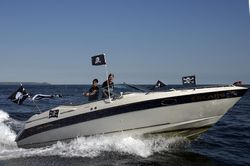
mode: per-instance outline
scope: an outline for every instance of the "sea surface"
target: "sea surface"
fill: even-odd
[[[58,142],[51,146],[43,148],[24,149],[18,148],[14,140],[18,132],[22,127],[28,118],[38,112],[33,103],[27,100],[20,106],[13,103],[7,99],[10,94],[16,90],[19,86],[11,85],[0,85],[0,166],[10,165],[17,166],[24,166],[71,165],[96,165],[100,166],[105,165],[158,165],[181,166],[216,166],[220,165],[231,166],[250,166],[250,91],[248,91],[242,99],[216,124],[205,133],[196,139],[192,141],[179,137],[166,138],[159,136],[148,138],[141,136],[126,135],[122,133],[111,136],[97,136],[76,138],[69,143]],[[48,100],[40,100],[37,104],[42,111],[58,105],[68,103],[83,103],[88,100],[82,94],[83,91],[88,91],[89,85],[48,85],[44,86],[34,85],[24,85],[25,89],[32,94],[42,93],[45,94],[55,94],[59,93],[63,95],[63,98]]]

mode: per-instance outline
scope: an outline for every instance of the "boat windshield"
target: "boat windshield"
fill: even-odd
[[[122,84],[115,84],[112,93],[111,99],[118,99],[123,95],[125,95],[131,93],[139,92],[143,92],[145,93],[149,91],[150,90],[146,88],[148,87],[144,85],[133,85],[124,83]],[[103,98],[101,98],[102,94],[102,88],[100,88],[99,99],[94,101],[88,101],[86,97],[83,98],[79,96],[78,98],[69,98],[67,102],[65,103],[63,103],[63,105],[68,106],[76,106],[88,103],[94,102],[99,100],[103,100]]]
[[[140,92],[147,92],[150,90],[144,85],[135,85],[124,83],[122,84],[116,84],[114,88],[114,93],[119,94],[122,92],[125,93]]]

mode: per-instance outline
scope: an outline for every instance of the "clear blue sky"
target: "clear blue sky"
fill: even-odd
[[[47,82],[57,84],[90,84],[93,78],[99,78],[101,83],[105,77],[104,66],[91,66],[90,57],[103,52],[107,55],[108,71],[115,73],[115,83],[127,82],[132,83],[154,83],[159,79],[168,84],[180,84],[182,76],[195,74],[199,84],[211,83],[224,83],[229,84],[237,80],[241,80],[246,83],[250,83],[250,18],[248,0],[0,0],[0,82],[15,81],[22,82],[26,81]]]

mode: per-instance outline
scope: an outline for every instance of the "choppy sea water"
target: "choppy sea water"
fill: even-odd
[[[142,136],[126,135],[122,133],[111,136],[97,136],[76,138],[69,143],[58,142],[51,146],[43,148],[24,149],[16,147],[15,138],[17,133],[23,125],[25,120],[37,112],[32,103],[26,102],[21,106],[16,105],[6,98],[19,87],[15,86],[1,86],[0,88],[0,165],[35,165],[39,166],[52,165],[169,165],[173,166],[186,165],[190,166],[197,165],[211,166],[222,165],[250,165],[250,92],[248,91],[242,99],[212,128],[195,140],[191,141],[184,138],[177,137],[169,138],[158,136],[147,138]],[[47,100],[39,101],[38,106],[43,110],[47,109],[54,106],[66,103],[82,103],[86,101],[86,98],[82,96],[82,92],[87,90],[90,86],[66,85],[32,86],[24,86],[32,94],[41,93],[47,94],[60,93],[65,97],[54,100]]]

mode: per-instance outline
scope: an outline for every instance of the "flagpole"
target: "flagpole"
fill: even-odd
[[[106,75],[107,81],[108,90],[109,102],[111,102],[110,94],[110,90],[108,78],[108,71],[107,66],[107,62],[104,63],[106,63],[105,66]],[[104,53],[105,60],[106,62],[106,57]]]
[[[104,56],[107,56],[103,53],[104,54],[101,54],[91,57],[92,63],[92,65],[98,66],[101,65],[105,65],[106,79],[107,83],[108,91],[109,102],[111,102],[111,98],[110,87],[108,79],[109,79],[108,76],[109,78],[107,66],[106,57]],[[106,92],[104,90],[101,92],[105,93],[105,97],[106,96]],[[105,89],[107,87],[101,87]]]

